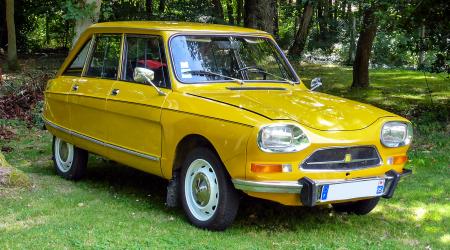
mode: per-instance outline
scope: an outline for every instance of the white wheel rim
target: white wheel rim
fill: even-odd
[[[56,138],[54,148],[55,146],[55,158],[56,164],[58,168],[61,172],[67,172],[71,169],[73,161],[74,153],[74,146],[64,141],[59,138]]]
[[[215,171],[207,161],[202,159],[195,159],[190,165],[186,173],[184,191],[185,189],[185,198],[190,211],[195,218],[201,221],[206,221],[212,217],[217,209],[219,198],[219,189],[218,182]]]

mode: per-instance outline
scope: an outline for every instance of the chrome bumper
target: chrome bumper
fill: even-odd
[[[385,198],[391,198],[393,195],[399,180],[403,177],[412,174],[412,171],[408,169],[403,169],[403,173],[399,173],[393,170],[386,172],[384,176],[380,177],[362,178],[346,180],[321,180],[315,181],[305,177],[297,181],[253,181],[238,179],[233,179],[232,181],[236,189],[248,192],[276,193],[299,194],[301,195],[301,200],[304,205],[313,206],[317,203],[318,199],[316,198],[321,186],[325,184],[333,184],[351,182],[365,180],[385,179],[385,191],[382,196]]]

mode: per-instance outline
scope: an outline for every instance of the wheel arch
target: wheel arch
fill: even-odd
[[[197,134],[190,134],[183,137],[177,144],[175,152],[175,156],[172,167],[172,175],[177,172],[179,172],[186,157],[188,152],[193,149],[199,147],[206,147],[212,150],[213,152],[223,164],[224,164],[219,154],[212,143],[205,137],[201,135]]]

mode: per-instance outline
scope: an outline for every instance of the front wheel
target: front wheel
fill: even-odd
[[[54,166],[57,174],[66,179],[71,180],[77,180],[82,178],[86,170],[88,156],[88,152],[73,145],[64,141],[57,137],[53,137],[53,148],[52,146]]]
[[[207,148],[196,148],[188,154],[182,166],[180,184],[181,201],[185,212],[190,222],[198,227],[213,230],[223,230],[233,223],[236,216],[239,204],[239,196],[232,183],[223,165],[214,152]]]
[[[369,213],[370,212],[375,208],[378,203],[381,197],[378,197],[374,198],[351,202],[340,203],[332,204],[333,208],[338,212],[346,212],[350,214],[364,215]]]

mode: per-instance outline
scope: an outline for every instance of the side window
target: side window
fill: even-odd
[[[133,75],[135,67],[141,67],[153,70],[154,72],[154,77],[153,82],[156,86],[164,88],[170,88],[167,65],[163,47],[162,44],[162,40],[158,37],[129,36],[126,36],[126,54],[123,65],[123,71],[124,73],[123,80],[127,81],[134,82]]]
[[[63,74],[63,75],[72,76],[81,76],[82,72],[91,43],[92,39],[91,39],[87,42],[86,42],[82,49],[78,52],[78,54],[68,67],[66,69]]]
[[[119,65],[120,52],[121,48],[121,35],[98,35],[95,40],[93,48],[93,52],[91,57],[87,71],[86,76],[93,77],[109,79],[116,79]]]

